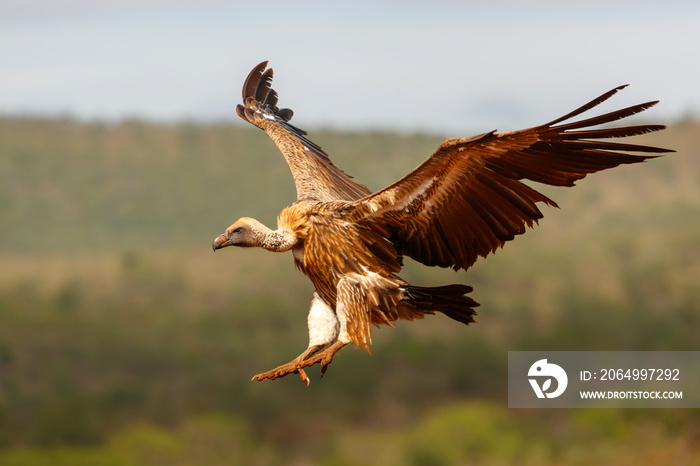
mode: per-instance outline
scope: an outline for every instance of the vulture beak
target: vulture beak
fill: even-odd
[[[228,239],[226,235],[225,234],[221,234],[215,238],[212,244],[212,247],[214,251],[215,251],[224,247],[228,246],[230,244],[227,244]]]

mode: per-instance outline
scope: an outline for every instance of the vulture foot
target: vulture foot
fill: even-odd
[[[290,362],[271,370],[254,376],[251,380],[256,380],[261,381],[266,379],[273,380],[287,375],[293,373],[299,374],[301,380],[309,386],[310,381],[303,368],[307,366],[304,363],[308,358],[316,353],[323,348],[323,345],[314,345],[308,347],[304,352]]]
[[[273,380],[287,375],[293,373],[299,374],[301,380],[307,384],[307,386],[311,383],[303,368],[299,367],[301,362],[296,360],[296,359],[269,371],[255,375],[251,380],[256,380],[261,381],[266,379]]]

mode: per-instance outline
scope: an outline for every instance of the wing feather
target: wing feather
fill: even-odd
[[[274,71],[264,61],[252,69],[244,84],[242,94],[244,104],[239,104],[236,109],[238,115],[248,122],[264,130],[281,151],[291,170],[296,188],[298,200],[317,200],[321,201],[342,200],[353,201],[368,195],[370,191],[334,165],[327,154],[316,144],[305,137],[306,132],[288,123],[293,115],[293,110],[277,108],[278,94],[271,87]]]
[[[555,186],[573,186],[576,181],[591,173],[621,165],[641,162],[669,150],[652,146],[597,140],[633,136],[664,129],[663,125],[639,125],[616,128],[590,128],[634,115],[653,106],[657,102],[648,102],[578,121],[562,123],[604,102],[625,86],[621,86],[606,93],[568,114],[544,125],[520,131],[500,134],[493,132],[470,138],[448,139],[424,162],[405,177],[381,191],[354,202],[352,213],[355,221],[382,226],[396,242],[397,250],[425,264],[467,269],[481,256],[488,255],[533,225],[543,216],[536,203],[556,206],[555,202],[521,181],[525,179]]]

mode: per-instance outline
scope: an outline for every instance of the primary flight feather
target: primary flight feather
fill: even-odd
[[[444,141],[431,156],[409,174],[375,194],[336,167],[321,148],[306,138],[305,132],[289,123],[293,111],[277,107],[278,95],[271,87],[273,72],[263,61],[250,72],[243,86],[243,104],[237,106],[238,116],[262,129],[273,140],[290,166],[298,199],[279,214],[277,230],[272,230],[251,218],[240,218],[213,241],[213,250],[229,246],[260,247],[276,252],[292,251],[295,264],[316,286],[308,316],[309,344],[305,351],[288,363],[252,377],[256,380],[273,379],[295,372],[308,384],[305,368],[321,362],[323,374],[338,350],[351,342],[367,351],[371,342],[370,325],[391,324],[398,319],[411,320],[439,312],[467,325],[472,321],[478,304],[467,295],[473,288],[463,285],[428,287],[414,286],[398,276],[404,254],[426,265],[466,269],[533,225],[542,215],[537,203],[556,206],[555,202],[521,181],[525,179],[555,186],[570,186],[588,174],[621,165],[641,162],[669,149],[605,140],[638,135],[664,129],[664,125],[640,125],[591,129],[644,111],[658,102],[647,102],[587,119],[565,123],[606,100],[626,86],[615,88],[561,118],[531,129],[499,134],[492,132],[469,138],[455,138]]]

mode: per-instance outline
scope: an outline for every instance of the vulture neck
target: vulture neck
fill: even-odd
[[[291,231],[283,229],[272,230],[261,223],[257,222],[254,228],[256,240],[256,245],[272,252],[286,252],[293,248],[297,241],[296,236]]]

